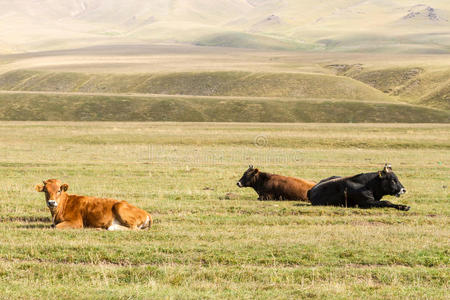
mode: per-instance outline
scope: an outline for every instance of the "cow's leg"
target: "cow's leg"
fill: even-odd
[[[352,187],[348,187],[347,192],[348,202],[349,206],[355,206],[357,205],[362,208],[381,207],[391,207],[400,210],[408,211],[410,208],[409,206],[401,205],[394,204],[388,201],[384,201],[376,200],[375,199],[372,192],[368,189],[364,190],[359,190]]]
[[[144,228],[149,227],[151,221],[151,217],[144,211],[126,202],[122,201],[117,203],[113,207],[113,212],[116,220],[119,225],[126,228],[135,230]]]
[[[404,211],[408,211],[410,208],[409,206],[403,205],[394,204],[388,201],[378,201],[374,199],[370,199],[366,201],[366,205],[361,206],[364,208],[377,207],[391,207],[400,210]]]
[[[144,222],[138,226],[139,229],[143,229],[150,228],[152,226],[153,222],[152,218],[150,214],[147,214],[146,218]]]
[[[74,229],[83,228],[83,225],[77,222],[73,222],[66,221],[59,223],[55,226],[53,226],[57,229]]]
[[[268,200],[275,200],[274,196],[271,194],[262,194],[259,198],[259,200],[267,201]]]
[[[261,196],[260,194],[257,200],[261,201],[265,201],[266,199],[266,195],[265,194],[261,194]]]
[[[114,218],[113,222],[112,223],[107,229],[109,231],[118,231],[129,230],[129,228],[125,226],[124,226],[120,223]]]

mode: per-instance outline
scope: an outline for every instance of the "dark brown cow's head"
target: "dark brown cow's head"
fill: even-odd
[[[237,186],[241,188],[244,187],[251,187],[255,183],[257,179],[257,175],[259,172],[259,170],[251,165],[250,165],[248,169],[246,170],[241,178],[237,183]]]
[[[43,185],[36,185],[35,187],[36,191],[40,192],[44,192],[45,194],[47,206],[51,209],[53,209],[57,207],[59,202],[60,202],[61,195],[66,191],[67,191],[69,186],[66,184],[62,184],[60,180],[54,179],[49,179],[45,181],[43,181]]]

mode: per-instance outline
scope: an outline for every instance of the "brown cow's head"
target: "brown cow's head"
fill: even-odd
[[[406,190],[399,180],[395,173],[392,170],[392,168],[390,164],[385,164],[383,170],[378,172],[379,176],[381,180],[381,185],[384,192],[385,193],[389,195],[394,195],[398,197],[403,194],[406,193]]]
[[[250,187],[256,182],[257,176],[256,176],[259,172],[260,171],[256,168],[255,170],[251,164],[248,169],[244,173],[240,180],[237,182],[237,186],[241,188],[244,187]]]
[[[61,184],[61,181],[56,179],[49,179],[45,181],[43,181],[43,185],[36,185],[35,187],[36,191],[40,192],[44,192],[45,194],[47,206],[51,209],[53,209],[57,207],[62,195],[63,195],[65,191],[67,191],[69,186],[66,184]]]

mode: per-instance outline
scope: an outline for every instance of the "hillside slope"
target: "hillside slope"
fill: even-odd
[[[3,107],[1,119],[14,120],[91,120],[150,121],[154,120],[191,121],[315,122],[449,122],[448,89],[448,55],[385,55],[318,53],[303,53],[189,46],[131,46],[122,45],[114,47],[94,47],[81,49],[0,56],[0,101]]]
[[[450,80],[447,80],[445,83],[441,84],[438,88],[424,96],[420,98],[420,103],[425,105],[437,107],[443,109],[450,110]]]
[[[333,122],[342,123],[355,122],[412,123],[450,123],[450,113],[443,111],[412,105],[380,102],[351,101],[339,100],[274,100],[247,98],[212,98],[156,96],[152,97],[110,96],[67,95],[19,93],[15,94],[0,94],[0,120],[45,121],[181,121],[204,122]]]
[[[391,67],[383,68],[368,68],[366,69],[359,65],[336,65],[331,67],[337,69],[337,74],[347,76],[367,84],[388,95],[396,96],[403,101],[449,110],[450,108],[450,71],[448,66],[444,66],[431,68],[428,66]]]
[[[240,72],[185,72],[165,74],[94,74],[59,72],[46,72],[30,70],[19,70],[5,73],[0,75],[0,89],[16,91],[48,91],[102,93],[108,92],[113,93],[133,93],[179,95],[220,96],[288,97],[314,98],[383,101],[392,101],[388,96],[377,90],[358,81],[349,78],[330,75],[293,73],[262,73]]]

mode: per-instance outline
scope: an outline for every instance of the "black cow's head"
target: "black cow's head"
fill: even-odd
[[[385,194],[390,195],[395,195],[396,197],[400,197],[400,195],[406,193],[406,189],[404,187],[400,182],[395,174],[392,170],[392,168],[390,164],[385,164],[385,166],[383,170],[378,172],[379,176],[381,179],[381,185],[383,190]]]
[[[250,165],[248,169],[246,170],[241,178],[237,183],[238,187],[242,188],[243,187],[250,187],[256,182],[257,176],[256,176],[259,172],[259,170],[252,167],[254,166]]]

